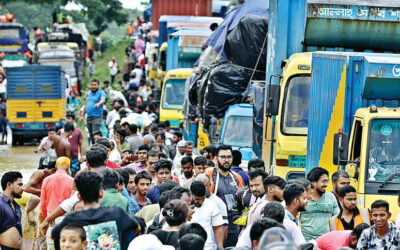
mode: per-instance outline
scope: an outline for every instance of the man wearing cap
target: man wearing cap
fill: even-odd
[[[71,194],[71,190],[73,183],[74,179],[68,174],[70,165],[70,159],[66,157],[59,157],[56,162],[56,173],[45,178],[42,185],[41,198],[41,209],[42,217],[45,218],[58,206],[65,200],[69,198]],[[47,239],[48,247],[54,244],[52,240],[49,238]],[[62,218],[58,218],[60,222]]]

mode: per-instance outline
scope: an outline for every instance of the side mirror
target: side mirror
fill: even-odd
[[[211,117],[210,121],[210,125],[208,131],[209,139],[210,143],[214,145],[216,142],[218,138],[217,139],[218,123],[218,119],[214,117]]]
[[[334,136],[333,156],[333,164],[336,165],[342,165],[347,163],[348,161],[348,150],[349,134],[340,134],[336,133]]]
[[[270,84],[267,88],[268,94],[267,92],[266,115],[267,117],[276,116],[278,113],[279,109],[280,89],[280,85],[276,84]]]

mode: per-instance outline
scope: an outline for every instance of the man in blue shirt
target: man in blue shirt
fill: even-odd
[[[100,84],[98,79],[91,79],[91,90],[88,92],[85,106],[82,113],[81,122],[83,122],[85,118],[85,113],[87,116],[86,125],[89,131],[93,143],[93,132],[100,131],[102,118],[103,114],[103,105],[107,97],[107,96],[103,90],[99,88]]]
[[[21,211],[19,206],[14,199],[17,198],[21,198],[23,190],[22,174],[19,172],[11,171],[6,173],[2,176],[1,183],[3,193],[0,199],[0,249],[19,249],[22,245],[22,232],[21,215]]]

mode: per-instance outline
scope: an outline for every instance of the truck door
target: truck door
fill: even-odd
[[[55,122],[60,121],[62,115],[63,107],[63,103],[62,98],[64,90],[63,90],[61,81],[60,76],[60,72],[55,70],[48,70],[44,71],[36,71],[35,78],[34,96],[35,96],[34,106],[35,110],[35,122]]]
[[[355,118],[353,125],[353,130],[351,134],[350,140],[349,155],[349,160],[355,162],[359,162],[357,163],[351,163],[346,166],[346,171],[350,174],[351,178],[351,180],[350,184],[355,187],[356,187],[357,191],[360,192],[360,184],[363,185],[362,181],[359,181],[360,171],[364,171],[360,169],[361,150],[362,144],[362,134],[363,128],[362,123],[360,119]]]

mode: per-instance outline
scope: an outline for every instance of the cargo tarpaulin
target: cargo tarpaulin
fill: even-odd
[[[258,60],[257,70],[265,71],[266,67],[266,41],[268,30],[268,18],[266,17],[250,15],[241,19],[237,27],[231,31],[227,37],[224,50],[228,61],[234,64],[249,68],[254,68]]]
[[[213,33],[210,37],[205,46],[212,46],[215,51],[220,54],[221,57],[226,59],[224,51],[224,47],[226,39],[228,33],[236,27],[241,19],[249,15],[263,16],[268,18],[269,12],[269,0],[247,0],[235,11],[230,13],[226,16],[224,20]]]
[[[242,102],[243,94],[246,90],[251,76],[253,72],[252,69],[246,68],[228,63],[223,63],[216,66],[210,71],[204,98],[202,118],[212,116],[218,119],[223,117],[227,108],[231,105]],[[255,78],[260,79],[265,77],[265,72],[255,72]]]

